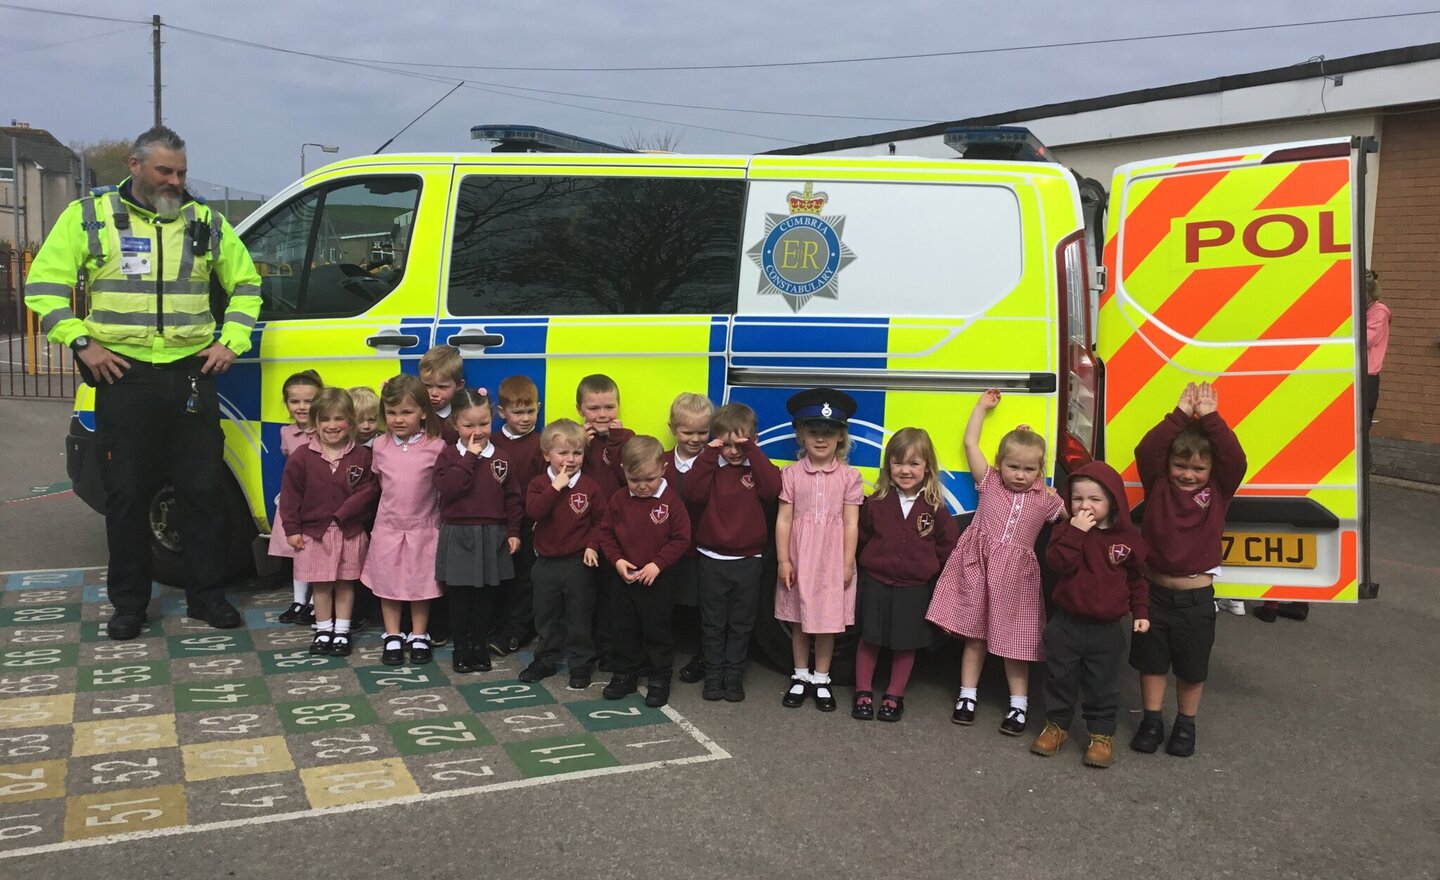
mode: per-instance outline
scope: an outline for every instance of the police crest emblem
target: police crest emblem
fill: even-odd
[[[765,236],[746,253],[761,269],[758,294],[782,296],[793,312],[797,312],[813,298],[838,299],[838,273],[856,259],[856,255],[842,240],[845,219],[844,215],[821,215],[829,198],[827,193],[815,191],[813,183],[807,182],[802,191],[792,191],[787,196],[789,214],[765,214]]]
[[[491,461],[491,468],[492,474],[497,482],[503,483],[508,475],[509,471],[508,461],[498,458]]]
[[[668,520],[669,514],[669,505],[663,503],[657,505],[650,513],[651,522],[657,525],[663,524]]]
[[[917,534],[921,537],[927,537],[933,533],[935,522],[933,514],[926,512],[918,515],[916,519]]]
[[[569,508],[577,515],[582,515],[589,509],[589,501],[587,493],[572,493],[569,497]]]

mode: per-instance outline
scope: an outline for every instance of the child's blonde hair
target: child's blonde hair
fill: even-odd
[[[733,403],[724,405],[715,411],[711,424],[712,435],[716,437],[731,435],[748,438],[754,441],[757,430],[757,418],[753,409],[744,404]]]
[[[587,438],[584,428],[572,419],[562,418],[553,421],[544,426],[541,432],[540,441],[540,447],[543,453],[549,453],[555,446],[557,440],[567,441],[582,452],[586,449]]]
[[[1039,451],[1041,465],[1040,472],[1043,476],[1046,471],[1045,464],[1047,445],[1046,440],[1040,435],[1032,430],[1029,425],[1021,424],[1003,436],[998,447],[994,463],[997,470],[1001,465],[1003,459],[1017,447]]]
[[[621,452],[621,465],[624,472],[628,475],[647,465],[663,465],[665,450],[658,438],[646,435],[638,435],[625,442]]]
[[[714,413],[714,405],[707,397],[693,392],[682,392],[673,401],[670,409],[669,424],[673,432],[683,417],[704,418],[708,424]]]
[[[416,405],[422,416],[422,430],[431,437],[437,437],[441,434],[440,422],[429,402],[428,393],[421,379],[417,376],[406,374],[400,374],[384,382],[380,394],[382,407],[394,408],[408,400]]]
[[[833,434],[839,435],[836,445],[836,459],[842,461],[846,461],[851,448],[851,441],[847,426],[838,423],[810,420],[798,422],[794,426],[795,436],[799,444],[797,459],[805,458],[804,435],[809,432],[813,432],[825,436]]]
[[[368,415],[373,415],[375,421],[379,421],[381,416],[379,395],[370,386],[356,386],[349,389],[349,393],[353,403],[357,421],[361,420]]]
[[[896,432],[886,444],[873,497],[883,499],[894,486],[890,474],[890,463],[892,458],[914,455],[920,458],[926,466],[926,473],[918,494],[930,505],[938,509],[943,503],[943,491],[938,470],[938,460],[931,437],[924,428],[906,427]]]
[[[460,384],[463,380],[463,359],[458,349],[452,346],[443,344],[434,346],[420,359],[418,370],[422,378],[428,374]]]
[[[322,389],[311,404],[310,413],[311,424],[317,426],[325,417],[338,414],[346,418],[348,425],[347,438],[353,442],[356,436],[356,417],[354,405],[349,392],[336,386]]]
[[[538,388],[533,380],[525,375],[513,375],[502,380],[497,389],[497,394],[499,405],[506,408],[524,406],[538,406]]]

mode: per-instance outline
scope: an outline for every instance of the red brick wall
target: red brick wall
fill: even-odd
[[[1385,116],[1381,136],[1371,267],[1381,275],[1382,296],[1392,310],[1391,337],[1381,376],[1382,388],[1372,439],[1376,473],[1440,483],[1440,108],[1418,113],[1399,110]]]

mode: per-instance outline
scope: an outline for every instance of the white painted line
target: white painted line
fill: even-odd
[[[32,569],[0,572],[0,574],[6,575],[23,574],[37,574],[54,573],[76,571],[89,571],[104,570],[109,566],[101,565],[95,566],[71,567],[44,569]]]
[[[675,741],[672,739],[663,739],[665,740],[649,741],[627,744],[626,747],[639,749],[651,745],[666,744]]]

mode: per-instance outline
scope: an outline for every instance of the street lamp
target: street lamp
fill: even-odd
[[[224,194],[224,215],[228,220],[230,217],[230,187],[227,185],[224,186],[216,185],[211,186],[212,191],[218,191],[223,190]]]
[[[306,143],[301,146],[300,154],[301,176],[305,176],[305,148],[312,146],[317,147],[326,153],[338,153],[339,149],[339,145],[334,145],[315,143]]]

